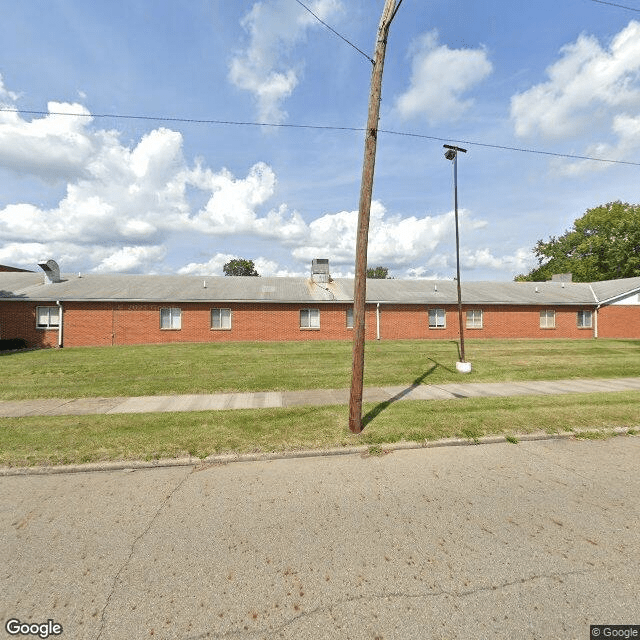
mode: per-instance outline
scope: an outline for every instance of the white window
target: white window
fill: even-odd
[[[547,329],[551,329],[555,328],[555,310],[541,310],[540,313],[540,328]]]
[[[592,310],[579,310],[577,313],[577,324],[578,328],[592,328]]]
[[[346,310],[346,328],[349,329],[353,329],[354,327],[354,313],[353,308],[350,308]]]
[[[181,308],[160,308],[160,328],[167,330],[177,330],[181,329]]]
[[[56,306],[48,306],[46,307],[37,307],[37,328],[59,328],[59,308]]]
[[[483,310],[466,310],[466,329],[483,329]]]
[[[230,330],[231,328],[231,309],[227,308],[215,308],[211,310],[211,329]]]
[[[320,328],[320,316],[319,309],[300,309],[300,329],[313,329]]]
[[[446,314],[445,309],[428,309],[429,327],[430,329],[445,328],[446,326]]]

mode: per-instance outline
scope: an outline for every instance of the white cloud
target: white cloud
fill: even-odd
[[[512,276],[527,272],[537,264],[534,254],[530,249],[521,248],[516,250],[513,255],[495,256],[489,248],[469,249],[461,247],[460,262],[462,274],[461,280],[469,279],[464,273],[478,269],[500,272],[509,272]],[[449,279],[455,276],[456,264],[455,247],[451,247],[449,251],[440,251],[429,256],[425,256],[425,263],[419,266],[406,268],[400,276],[411,279]]]
[[[278,262],[263,257],[259,257],[254,261],[256,269],[261,276],[286,277],[304,277],[309,275],[309,268],[302,270],[293,270],[282,268]]]
[[[466,269],[470,270],[478,268],[486,268],[498,271],[509,271],[514,275],[521,273],[528,272],[537,262],[534,255],[530,249],[520,248],[512,255],[495,256],[488,247],[471,251],[461,251],[461,265]]]
[[[385,265],[399,277],[435,277],[455,264],[454,251],[454,213],[450,212],[439,216],[407,217],[389,215],[383,204],[378,201],[372,201],[368,248],[368,265]],[[306,275],[313,257],[329,257],[333,277],[352,277],[355,252],[356,232],[358,211],[342,211],[334,214],[326,214],[306,224],[301,219],[294,238],[283,237],[279,244],[291,248],[291,255],[301,268],[292,270],[280,267],[278,263],[266,258],[255,258],[256,269],[263,275]],[[217,254],[208,261],[201,263],[190,263],[181,269],[180,273],[209,274],[220,274],[225,263],[238,256],[227,254]],[[474,219],[467,210],[459,211],[461,228],[470,233],[487,225],[485,221]],[[480,257],[469,257],[469,268],[480,264]],[[424,261],[426,267],[413,268],[414,263]],[[258,220],[256,229],[264,218]],[[493,267],[498,263],[494,263],[486,265]]]
[[[14,105],[18,98],[18,94],[14,93],[5,88],[3,78],[1,73],[0,75],[0,106],[10,107]],[[2,117],[1,113],[0,117]]]
[[[40,260],[47,257],[48,246],[42,243],[27,242],[21,243],[5,242],[0,248],[0,264],[9,265],[34,265]]]
[[[159,262],[165,257],[164,247],[148,247],[107,245],[103,246],[83,244],[70,240],[63,242],[6,242],[0,248],[0,264],[22,265],[33,270],[40,260],[52,258],[56,260],[64,273],[83,271],[104,272],[138,272],[151,273],[161,271]]]
[[[144,270],[148,272],[157,270],[158,263],[163,260],[166,254],[166,248],[159,246],[127,246],[113,252],[100,262],[92,271],[97,272],[107,272],[118,273]]]
[[[185,275],[219,276],[223,275],[223,268],[225,264],[234,259],[242,259],[241,255],[216,253],[209,261],[202,263],[190,263],[178,270],[178,273]],[[256,271],[262,276],[275,276],[279,277],[292,276],[303,277],[304,273],[300,271],[292,271],[281,268],[277,262],[263,257],[259,257],[253,260]]]
[[[451,49],[445,45],[438,45],[438,34],[435,30],[425,34],[414,42],[410,51],[412,59],[412,73],[408,90],[396,98],[396,109],[402,118],[425,117],[430,123],[453,121],[461,117],[473,104],[473,99],[464,99],[463,95],[489,75],[492,70],[492,65],[484,49]]]
[[[451,241],[454,231],[454,213],[450,212],[439,216],[426,216],[422,218],[389,215],[381,202],[373,200],[371,208],[368,249],[368,264],[382,264],[391,268],[406,267],[417,260],[434,252],[441,243]],[[314,257],[331,256],[332,262],[349,265],[354,261],[358,211],[343,211],[338,213],[325,215],[309,223],[308,236],[292,252],[294,257],[303,263]],[[485,222],[472,219],[468,212],[460,210],[461,226],[471,229],[483,227]]]
[[[223,266],[231,260],[240,258],[240,256],[229,254],[216,253],[211,259],[206,262],[200,263],[192,262],[179,269],[178,273],[182,275],[223,275]]]
[[[164,128],[152,130],[131,146],[124,145],[115,131],[95,130],[90,126],[91,118],[68,117],[48,115],[26,122],[18,113],[9,113],[0,122],[0,166],[50,181],[54,175],[67,183],[65,196],[54,206],[46,209],[27,202],[9,204],[0,210],[0,242],[5,243],[7,261],[14,264],[30,264],[44,255],[69,258],[66,268],[74,266],[102,271],[139,271],[153,269],[166,256],[168,242],[173,234],[182,232],[215,235],[251,234],[289,244],[307,233],[307,228],[299,213],[283,205],[260,216],[259,210],[274,196],[276,178],[272,169],[264,163],[255,164],[244,178],[234,176],[224,169],[216,173],[198,163],[190,167],[183,156],[183,141],[180,133]],[[80,105],[50,103],[50,110],[71,113],[89,113]],[[206,204],[194,214],[187,192],[191,188],[204,197]],[[39,248],[37,254],[15,250],[21,244]]]
[[[595,37],[583,34],[575,42],[562,47],[560,59],[547,68],[548,80],[512,97],[511,114],[516,134],[522,137],[538,135],[547,139],[565,139],[601,136],[604,140],[590,145],[585,154],[605,155],[614,159],[623,159],[640,147],[640,136],[638,132],[638,117],[640,109],[640,22],[633,21],[615,36],[608,47],[603,48]],[[580,163],[573,168],[578,171],[584,168]],[[597,163],[590,163],[590,167],[595,168]]]
[[[35,175],[51,182],[84,175],[85,166],[94,151],[95,137],[86,133],[86,127],[92,122],[88,112],[82,105],[48,102],[48,116],[26,121],[16,112],[0,112],[0,165],[22,175],[26,174]],[[58,113],[87,115],[55,115]]]
[[[617,142],[613,144],[609,143],[598,143],[588,146],[585,152],[585,156],[607,159],[617,159],[621,160],[633,157],[634,153],[640,148],[640,116],[634,117],[626,115],[618,115],[613,118],[611,127],[612,131],[617,137]],[[587,160],[569,161],[557,160],[552,164],[556,170],[563,174],[573,176],[608,168],[612,165],[606,163],[597,163]]]
[[[173,246],[195,237],[232,237],[241,235],[268,241],[274,253],[254,259],[259,272],[264,275],[306,275],[313,257],[329,257],[334,276],[352,274],[358,211],[329,212],[309,222],[284,203],[273,205],[277,184],[276,173],[262,161],[249,168],[245,176],[235,176],[225,168],[214,172],[200,161],[191,164],[184,158],[182,134],[163,127],[151,131],[129,144],[123,144],[117,131],[98,130],[89,118],[70,117],[66,125],[62,116],[47,115],[28,121],[16,113],[0,122],[0,131],[8,135],[0,145],[0,167],[22,170],[23,174],[49,179],[56,136],[64,139],[67,164],[57,174],[67,183],[64,196],[48,208],[31,202],[13,202],[0,209],[0,262],[33,267],[40,258],[56,258],[64,271],[127,272],[161,272]],[[408,271],[420,263],[439,274],[453,252],[454,213],[432,216],[405,216],[389,213],[381,202],[372,202],[369,242],[369,263],[386,265],[399,277],[412,274]],[[223,265],[236,255],[219,253],[202,262],[189,262],[179,272],[198,274],[221,274]],[[30,143],[33,161],[22,166],[10,146],[19,146]],[[462,209],[461,227],[470,232],[487,224]],[[80,105],[56,104],[55,110],[89,113]],[[292,259],[294,267],[278,263],[278,250]],[[492,263],[489,257],[475,256],[476,263]],[[194,202],[205,203],[196,209]]]
[[[241,24],[249,34],[250,40],[248,47],[232,59],[229,70],[229,79],[236,86],[253,94],[257,102],[260,121],[280,123],[286,119],[286,113],[282,108],[282,104],[292,93],[300,79],[302,65],[301,61],[291,62],[289,55],[296,44],[304,39],[309,28],[319,24],[311,15],[298,5],[288,0],[273,0],[269,2],[256,2],[243,19]],[[334,14],[342,7],[339,0],[316,0],[308,4],[310,9],[324,21]]]

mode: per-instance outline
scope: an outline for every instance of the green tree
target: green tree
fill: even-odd
[[[224,276],[259,276],[260,274],[256,271],[254,263],[252,260],[240,259],[234,259],[223,265]]]
[[[368,268],[366,273],[366,277],[372,279],[389,279],[388,273],[389,269],[383,266],[378,266],[374,268]]]
[[[539,266],[526,274],[517,276],[515,280],[526,281],[543,281],[550,280],[552,275],[571,272],[575,282],[587,282],[640,276],[640,205],[632,205],[616,201],[587,210],[583,216],[574,221],[572,228],[559,237],[551,237],[548,241],[538,240],[534,250]]]

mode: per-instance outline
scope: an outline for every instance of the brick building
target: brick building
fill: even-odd
[[[41,263],[42,272],[0,271],[0,339],[22,338],[32,347],[112,345],[181,342],[328,340],[352,339],[353,280],[330,277],[328,260],[314,260],[310,278],[276,277],[217,277],[150,275],[102,275],[90,274],[60,275],[56,262]],[[592,283],[576,283],[559,280],[541,283],[523,282],[471,282],[461,285],[466,338],[584,338],[603,337],[640,339],[640,277]],[[366,339],[458,339],[457,291],[455,281],[372,279],[367,282]]]

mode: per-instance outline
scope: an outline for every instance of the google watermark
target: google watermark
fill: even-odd
[[[590,625],[590,640],[597,640],[613,638],[620,640],[621,639],[627,640],[632,639],[636,639],[640,640],[640,625]]]
[[[57,636],[63,633],[63,626],[51,619],[41,623],[31,622],[23,622],[15,618],[6,621],[5,628],[8,634],[14,636],[36,636],[43,639],[49,638],[51,636]]]

